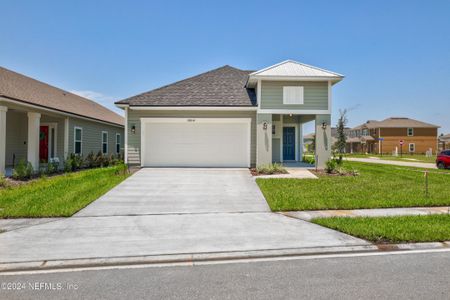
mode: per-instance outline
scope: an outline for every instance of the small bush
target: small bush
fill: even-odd
[[[337,165],[336,160],[332,159],[330,159],[326,161],[326,164],[325,171],[330,174],[335,172],[337,167]]]
[[[73,171],[72,168],[73,163],[71,158],[70,157],[66,159],[64,163],[64,172],[71,172]]]
[[[9,186],[8,181],[7,183],[6,177],[2,174],[0,174],[0,188],[5,188]]]
[[[256,168],[257,173],[260,174],[270,175],[273,174],[284,174],[288,173],[286,169],[280,164],[276,163],[273,164],[261,165]]]
[[[13,170],[13,172],[12,177],[17,180],[25,180],[30,179],[33,173],[33,168],[30,162],[28,162],[23,159],[22,158]]]
[[[104,163],[104,156],[102,152],[100,151],[99,151],[96,156],[95,159],[95,166],[98,167],[102,167]]]
[[[95,155],[92,151],[86,156],[85,160],[85,164],[87,168],[92,168],[96,167],[96,159]]]
[[[303,162],[313,165],[315,164],[315,157],[313,156],[303,156],[302,161]]]

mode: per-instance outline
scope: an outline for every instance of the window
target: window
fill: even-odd
[[[103,154],[107,154],[108,152],[108,132],[104,131],[102,131],[102,152]]]
[[[364,136],[368,136],[368,129],[363,129],[362,134]]]
[[[302,86],[284,86],[283,89],[283,104],[289,104],[287,105],[294,104],[303,104],[304,102],[304,90]]]
[[[414,134],[414,129],[412,128],[407,128],[407,136],[413,136]]]
[[[415,152],[415,144],[414,143],[410,143],[409,146],[409,152]]]
[[[121,137],[119,133],[117,133],[116,136],[116,153],[119,154],[121,149]]]
[[[82,153],[82,128],[80,127],[75,127],[74,130],[74,153],[77,154],[81,155]]]
[[[276,129],[275,125],[272,125],[272,134],[275,135],[276,133]]]

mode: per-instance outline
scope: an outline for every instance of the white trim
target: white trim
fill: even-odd
[[[408,146],[408,152],[411,153],[415,153],[416,147],[415,148],[415,143],[409,143]],[[411,152],[411,145],[413,145],[413,149]]]
[[[292,63],[304,66],[310,68],[315,69],[320,71],[329,73],[337,77],[344,77],[344,75],[334,72],[324,69],[314,66],[306,64],[292,60],[286,60],[271,66],[265,68],[254,72],[248,75],[250,76],[254,76],[266,71],[277,67],[284,64],[288,63]]]
[[[72,113],[64,112],[57,110],[44,107],[27,103],[25,103],[21,101],[17,101],[7,98],[0,97],[0,100],[3,101],[12,103],[17,104],[22,106],[34,108],[39,110],[48,111],[53,113],[77,118],[90,121],[118,127],[123,128],[123,125],[121,125],[104,121],[98,120],[93,118],[85,117]]]
[[[73,148],[73,153],[76,154],[78,154],[79,153],[76,153],[76,130],[79,129],[81,130],[80,145],[80,152],[79,154],[82,155],[83,153],[83,128],[78,126],[74,126],[74,135],[73,139],[74,143]]]
[[[328,110],[331,111],[332,107],[332,86],[331,81],[328,81]]]
[[[115,142],[115,154],[120,154],[121,146],[121,135],[120,133],[116,133]],[[117,152],[117,145],[119,145],[119,152]],[[117,137],[119,137],[119,142],[117,142]]]
[[[108,154],[109,152],[109,132],[107,131],[102,131],[101,134],[101,148],[102,154]],[[103,137],[106,132],[106,142],[103,141]],[[103,145],[106,144],[106,152],[103,151]]]
[[[410,136],[414,136],[414,128],[410,127],[408,127],[407,130],[407,136],[412,137]],[[411,129],[412,130],[412,134],[409,134],[409,130]]]
[[[342,77],[322,76],[270,76],[258,75],[253,77],[256,79],[262,80],[279,81],[331,81],[336,83],[342,80]]]
[[[257,107],[255,106],[243,107],[232,106],[234,107],[224,107],[204,106],[130,106],[129,109],[134,110],[141,110],[162,111],[166,110],[173,111],[256,111]]]
[[[145,118],[140,118],[141,124],[141,155],[140,157],[141,161],[140,163],[141,167],[144,167],[144,156],[146,152],[145,145],[145,124],[152,123],[184,123],[188,122],[203,123],[241,123],[248,124],[249,129],[247,138],[248,140],[247,150],[248,152],[248,162],[247,167],[250,167],[251,163],[251,118],[189,118],[184,117],[170,118],[166,118],[150,117]]]
[[[130,106],[127,104],[115,104],[116,107],[125,109],[126,108]]]
[[[57,144],[57,132],[58,134],[57,127],[58,123],[54,122],[44,122],[40,123],[40,126],[48,126],[49,130],[48,145],[48,161],[50,161],[50,158],[58,157]],[[54,140],[52,140],[51,135],[51,129],[54,129],[55,133]],[[51,156],[51,144],[53,144],[54,150],[54,156],[52,157]]]
[[[124,137],[124,163],[127,164],[128,162],[128,120],[128,107],[125,107],[125,120]]]
[[[261,104],[262,98],[261,100],[262,92],[262,80],[258,80],[257,83],[257,106],[259,110],[261,106]]]
[[[300,115],[304,115],[331,114],[331,110],[306,110],[286,109],[258,109],[257,113],[268,114],[285,114]]]
[[[64,123],[64,150],[63,156],[64,154],[64,159],[67,159],[69,152],[69,118],[65,118]]]

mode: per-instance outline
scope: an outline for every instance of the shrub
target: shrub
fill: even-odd
[[[302,161],[309,164],[314,165],[315,163],[315,157],[313,156],[303,156]]]
[[[64,172],[70,172],[74,171],[72,169],[72,165],[73,163],[71,158],[70,157],[66,159],[64,163]]]
[[[331,173],[335,172],[336,170],[337,165],[336,160],[332,159],[330,159],[326,161],[326,164],[325,171],[330,174]]]
[[[96,156],[95,159],[95,165],[96,167],[100,167],[103,166],[104,160],[104,156],[102,152],[100,151],[99,151]]]
[[[53,161],[52,161],[47,164],[47,173],[50,174],[56,173],[58,170],[59,162]]]
[[[288,173],[286,169],[280,164],[276,163],[273,164],[261,165],[256,168],[257,173],[260,174],[265,174],[269,175],[274,174],[284,174]]]
[[[13,172],[12,177],[17,180],[25,180],[30,179],[33,173],[33,168],[30,162],[28,162],[23,159],[22,158],[13,170]]]
[[[92,151],[86,156],[85,160],[85,164],[87,168],[92,168],[96,167],[96,159],[95,155]]]
[[[0,174],[0,188],[5,188],[9,186],[8,181],[7,183],[6,177],[2,174]]]

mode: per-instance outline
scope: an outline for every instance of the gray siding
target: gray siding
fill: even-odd
[[[291,109],[314,110],[328,110],[328,82],[307,82],[285,81],[262,81],[261,90],[261,109]],[[283,86],[304,86],[304,105],[283,105]]]
[[[128,110],[128,162],[131,164],[140,164],[140,151],[141,147],[140,134],[140,118],[145,117],[188,117],[197,118],[252,118],[251,129],[251,165],[255,165],[256,161],[256,112],[252,111],[177,111],[156,111],[134,110]],[[133,125],[137,128],[135,134],[131,133],[131,129]]]
[[[23,112],[8,110],[6,114],[6,166],[12,166],[13,162],[13,156],[15,155],[16,159],[15,160],[16,164],[20,159],[27,159],[27,144],[26,144],[28,136],[27,129],[28,123],[27,114]]]
[[[121,154],[123,153],[124,143],[124,129],[119,127],[82,119],[74,118],[69,118],[69,148],[68,150],[69,154],[74,152],[74,127],[82,127],[82,153],[84,157],[91,152],[97,153],[102,150],[102,131],[108,131],[108,154],[116,154],[116,145],[115,141],[116,137],[116,133],[120,133],[121,137]]]
[[[272,141],[272,162],[280,162],[280,142],[281,144],[280,138],[273,138]]]

